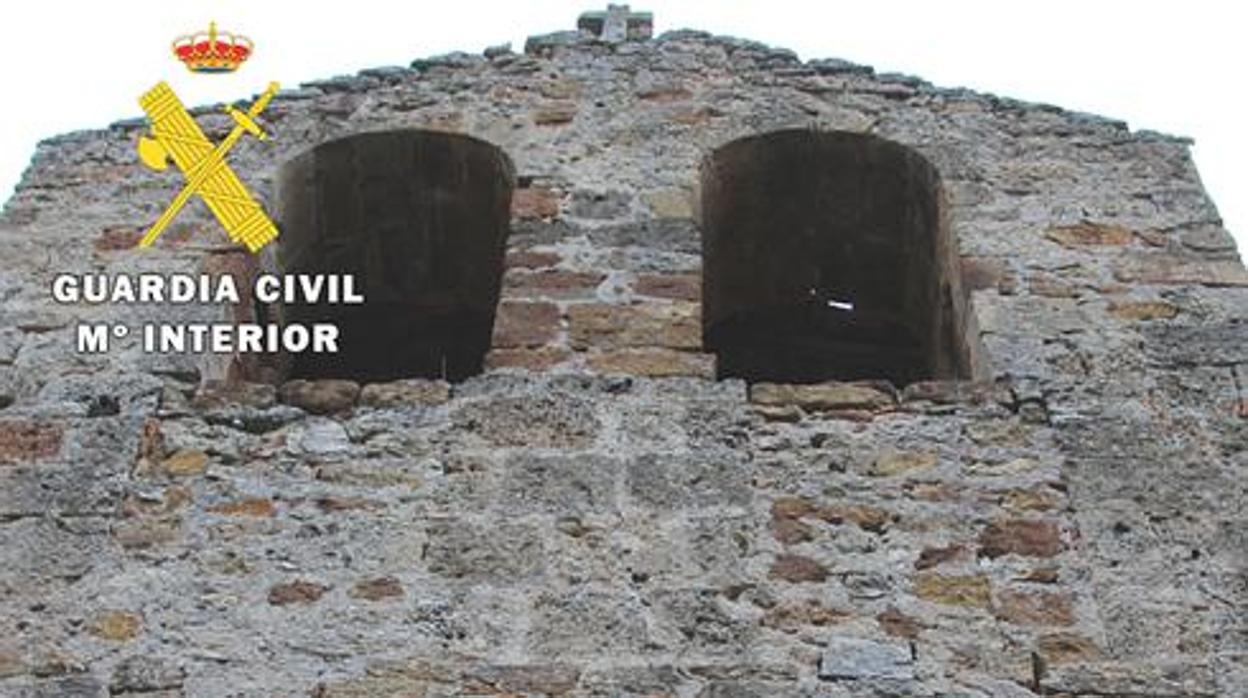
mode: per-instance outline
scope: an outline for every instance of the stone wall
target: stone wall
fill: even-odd
[[[0,221],[0,526],[0,693],[7,696],[700,696],[1241,696],[1248,693],[1244,504],[1248,463],[1248,276],[1200,183],[1184,141],[1061,109],[944,88],[836,60],[800,61],[785,50],[685,30],[646,41],[605,42],[574,32],[532,38],[523,54],[450,55],[310,84],[280,94],[267,113],[275,138],[240,143],[230,162],[269,204],[280,165],[321,142],[369,130],[417,128],[466,134],[500,147],[516,166],[511,228],[487,372],[451,386],[436,380],[262,384],[237,360],[145,355],[128,345],[102,356],[74,353],[73,326],[84,321],[237,318],[237,308],[55,306],[48,294],[55,273],[176,271],[250,274],[199,203],[188,207],[152,250],[133,246],[181,183],[179,175],[142,170],[133,148],[145,125],[131,122],[45,140]],[[793,128],[871,133],[917,150],[941,172],[982,381],[795,386],[715,380],[714,358],[702,349],[698,183],[704,157],[733,139]],[[229,118],[210,107],[195,112],[211,139],[222,137]]]

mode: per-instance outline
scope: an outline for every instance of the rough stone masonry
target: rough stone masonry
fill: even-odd
[[[688,30],[650,37],[650,18],[618,9],[582,20],[582,30],[532,37],[521,53],[452,54],[309,84],[279,94],[267,113],[274,139],[239,144],[230,163],[283,225],[276,253],[258,260],[230,246],[204,207],[192,204],[153,249],[133,247],[182,182],[178,174],[145,171],[133,149],[146,124],[132,121],[43,141],[0,223],[0,696],[82,697],[613,696],[703,698],[839,696],[1183,698],[1248,696],[1248,472],[1248,275],[1200,182],[1184,139],[1130,130],[1121,122],[929,83],[837,60],[800,61],[789,51]],[[92,355],[75,353],[72,330],[81,321],[242,322],[285,309],[256,304],[137,306],[54,304],[48,290],[56,274],[179,272],[249,277],[270,266],[314,265],[279,181],[302,153],[367,132],[403,130],[463,172],[481,205],[464,212],[467,229],[492,231],[462,266],[481,294],[436,308],[486,326],[483,363],[448,382],[419,370],[378,381],[232,357],[142,353],[135,344]],[[884,143],[922,167],[950,240],[952,330],[969,363],[901,385],[879,380],[804,383],[720,377],[701,312],[709,277],[707,162],[735,140],[796,131],[811,142]],[[423,258],[416,254],[371,256],[397,264],[390,318],[422,317],[402,280]],[[230,122],[215,106],[194,112],[211,139],[220,140]],[[812,161],[786,168],[803,175],[854,165]],[[797,176],[756,201],[765,208],[805,180]],[[450,191],[435,177],[410,191]]]

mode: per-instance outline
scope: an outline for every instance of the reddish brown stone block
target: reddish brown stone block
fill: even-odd
[[[979,556],[993,558],[1009,554],[1036,557],[1052,557],[1063,551],[1065,547],[1059,526],[1053,521],[1009,520],[990,524],[981,534],[979,541]]]
[[[960,261],[963,285],[966,290],[996,289],[1001,293],[1007,295],[1017,287],[1017,282],[1013,274],[1002,259],[987,257],[963,257]]]
[[[777,557],[768,575],[772,578],[794,583],[813,583],[825,581],[829,574],[828,568],[814,560],[803,556],[791,554],[782,554]]]
[[[876,620],[882,630],[890,636],[906,638],[912,640],[917,639],[919,632],[923,629],[923,625],[916,619],[901,612],[894,607],[890,607],[877,615]]]
[[[508,268],[539,269],[548,268],[557,264],[561,259],[560,255],[554,252],[547,252],[522,249],[524,250],[514,250],[507,253],[504,265]]]
[[[967,552],[966,547],[959,545],[951,545],[943,547],[925,548],[920,554],[914,565],[916,570],[923,570],[932,568],[944,563],[964,557]]]
[[[1102,659],[1102,653],[1095,643],[1085,636],[1067,632],[1058,632],[1042,636],[1037,642],[1037,648],[1040,655],[1048,664],[1053,665],[1090,662]]]
[[[207,509],[208,512],[231,516],[270,517],[276,516],[276,507],[272,500],[265,498],[247,498],[214,506]]]
[[[298,379],[287,382],[280,387],[279,395],[282,402],[301,408],[313,414],[331,414],[349,409],[355,405],[360,393],[360,385],[354,381],[339,379],[326,379],[308,380]]]
[[[323,585],[303,580],[298,580],[293,582],[274,585],[268,592],[268,602],[272,605],[280,606],[291,604],[305,604],[312,603],[320,599],[329,588]]]
[[[52,457],[59,453],[63,439],[63,430],[61,426],[51,423],[28,421],[14,421],[0,422],[0,463],[14,463],[35,461]]]
[[[357,582],[349,593],[350,597],[373,601],[379,601],[391,598],[398,598],[404,596],[404,589],[399,580],[393,577],[381,577]]]
[[[794,632],[806,627],[823,627],[840,623],[851,617],[850,613],[834,608],[830,608],[815,600],[804,600],[806,601],[784,603],[777,605],[768,610],[760,623],[764,626],[787,632]]]
[[[556,269],[533,271],[522,269],[512,269],[505,274],[503,295],[508,298],[527,299],[585,299],[593,297],[597,288],[606,278],[605,274],[593,272],[578,272]]]
[[[93,242],[93,246],[97,251],[106,252],[130,249],[136,247],[144,234],[141,229],[130,227],[110,227],[104,229],[101,233]]]
[[[501,303],[498,307],[495,320],[492,346],[496,348],[509,348],[536,347],[551,343],[557,339],[560,329],[560,312],[557,306],[548,302],[521,302],[510,301]]]
[[[676,300],[695,301],[701,301],[701,276],[697,274],[650,274],[638,276],[634,288],[637,294],[646,296]]]
[[[562,196],[558,191],[544,187],[530,187],[517,189],[513,191],[511,206],[511,214],[514,219],[523,220],[548,220],[558,216],[560,211]]]
[[[996,612],[997,618],[1019,625],[1044,626],[1061,626],[1072,625],[1075,621],[1072,597],[1068,593],[1046,592],[1029,593],[1012,590],[1004,590],[999,595]]]

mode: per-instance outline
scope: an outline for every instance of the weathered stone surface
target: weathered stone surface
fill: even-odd
[[[572,448],[585,447],[592,442],[601,425],[590,404],[578,398],[545,395],[532,399],[511,398],[467,404],[455,413],[454,420],[466,430],[478,434],[493,446],[522,446],[542,448]]]
[[[305,410],[313,414],[329,414],[349,409],[355,404],[360,392],[360,385],[354,381],[338,379],[321,379],[319,380],[293,380],[283,384],[280,390],[280,398],[283,402]]]
[[[178,689],[182,687],[185,677],[185,670],[163,659],[142,655],[137,655],[128,658],[119,663],[114,670],[109,685],[111,695],[124,694],[128,692],[144,693],[169,689]]]
[[[1248,281],[1181,139],[1129,129],[1115,121],[887,74],[835,60],[802,61],[786,50],[690,30],[629,41],[627,13],[622,27],[535,37],[522,53],[452,54],[311,84],[279,95],[269,108],[275,138],[231,152],[230,166],[284,226],[277,246],[256,258],[230,246],[203,206],[188,206],[157,246],[131,249],[178,177],[143,169],[133,151],[144,124],[134,120],[42,141],[0,219],[0,546],[0,695],[138,698],[214,696],[496,696],[768,698],[875,696],[1235,696],[1248,681],[1243,665],[1244,447],[1248,409]],[[359,247],[345,227],[301,250],[299,223],[284,213],[283,167],[309,148],[364,132],[413,129],[481,145],[496,168],[470,192],[435,175],[408,180],[417,206],[367,247],[368,303],[391,303],[370,322],[398,322],[432,307],[481,321],[471,351],[485,353],[485,373],[444,383],[433,369],[362,388],[315,382],[279,393],[284,357],[147,354],[126,341],[101,354],[74,351],[75,324],[291,321],[290,308],[204,304],[55,304],[47,293],[57,272],[248,274],[305,260],[308,268],[347,269],[334,255]],[[809,282],[838,298],[847,274],[805,275],[798,248],[768,277],[772,256],[810,233],[830,258],[879,251],[853,273],[887,280],[896,302],[934,316],[965,307],[937,339],[864,302],[844,321],[846,347],[876,330],[914,348],[964,337],[968,355],[890,386],[868,375],[824,385],[718,379],[704,317],[751,308],[780,320],[784,314],[789,282]],[[713,235],[716,188],[770,157],[779,161],[757,205],[765,222],[853,184],[876,150],[894,150],[926,175],[887,195],[787,224]],[[812,142],[850,137],[862,154],[823,168],[814,149],[795,159],[764,147],[738,170],[717,165],[721,146],[798,129]],[[866,220],[835,235],[819,234],[873,200],[910,221],[949,219],[949,235],[917,227],[912,250]],[[493,212],[496,230],[455,219],[428,238],[392,235],[439,219],[463,189],[466,210]],[[741,308],[720,307],[721,258],[742,242]],[[439,155],[437,138],[416,158],[476,180],[471,161]],[[233,124],[215,107],[192,110],[214,141]],[[949,264],[947,294],[921,292],[930,263]],[[471,298],[432,287],[467,270],[478,279]],[[357,161],[361,189],[374,193],[370,159]],[[441,245],[474,241],[462,266]]]

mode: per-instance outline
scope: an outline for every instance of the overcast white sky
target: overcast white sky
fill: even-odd
[[[1189,0],[1181,3],[1048,0],[1041,2],[778,0],[652,0],[632,7],[655,12],[656,32],[686,27],[739,36],[794,50],[803,58],[837,57],[916,75],[941,86],[960,86],[1124,119],[1132,126],[1195,137],[1195,156],[1205,183],[1242,251],[1248,248],[1248,209],[1243,162],[1248,154],[1243,69],[1248,63],[1245,12],[1237,2]],[[40,138],[66,131],[103,126],[120,118],[140,116],[136,97],[160,79],[167,79],[187,104],[238,100],[260,91],[269,79],[286,85],[386,65],[407,65],[413,58],[510,42],[520,51],[527,35],[572,28],[580,11],[604,8],[606,3],[562,0],[491,2],[405,2],[358,0],[319,3],[264,0],[190,0],[88,1],[39,0],[6,3],[3,81],[7,93],[0,119],[0,198],[7,199]],[[251,37],[257,44],[256,56],[234,75],[193,77],[168,55],[171,38],[206,25],[209,19]]]

